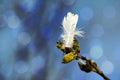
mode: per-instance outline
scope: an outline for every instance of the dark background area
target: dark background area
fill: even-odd
[[[80,44],[81,51],[81,55],[87,56],[97,62],[101,70],[112,80],[120,80],[120,70],[119,66],[120,66],[119,58],[120,54],[119,55],[120,49],[120,1],[118,0],[0,0],[0,80],[103,80],[102,77],[97,74],[92,72],[87,74],[87,73],[81,71],[78,66],[77,61],[73,61],[67,64],[61,64],[63,54],[60,50],[56,48],[56,40],[62,40],[60,36],[62,32],[61,25],[63,17],[68,13],[66,12],[71,12],[75,14],[79,14],[79,20],[76,28],[80,28],[85,31],[84,38],[77,38]]]

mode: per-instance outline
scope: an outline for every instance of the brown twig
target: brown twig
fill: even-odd
[[[86,64],[83,64],[83,63],[79,61],[78,63],[80,67],[81,70],[87,72],[91,72],[91,71],[95,72],[101,76],[106,80],[111,80],[101,71],[96,63],[97,62],[94,62],[89,58],[82,56],[78,53],[80,53],[80,49],[79,44],[76,38],[74,38],[73,44],[73,48],[65,47],[66,48],[61,47],[63,46],[63,42],[59,41],[57,41],[57,47],[62,51],[67,54],[64,55],[63,61],[62,59],[62,63],[65,63],[63,64],[70,62],[75,59],[77,60],[80,59],[86,61]]]
[[[79,58],[86,61],[87,62],[96,70],[92,71],[95,72],[101,76],[106,80],[110,80],[98,67],[94,66],[91,59],[83,56],[78,55],[78,59]]]

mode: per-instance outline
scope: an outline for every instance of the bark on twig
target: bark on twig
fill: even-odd
[[[62,63],[65,63],[63,64],[67,63],[71,62],[71,61],[76,59],[77,60],[81,59],[82,60],[86,61],[86,64],[83,64],[80,60],[78,63],[80,67],[81,70],[85,72],[87,72],[87,73],[92,71],[98,74],[104,78],[106,80],[110,80],[99,68],[96,62],[92,61],[91,59],[80,55],[80,49],[79,44],[76,38],[74,38],[73,45],[73,47],[71,48],[65,47],[65,48],[61,46],[63,46],[63,42],[59,41],[57,41],[57,46],[60,50],[64,52],[65,54],[63,58]]]
[[[91,66],[96,70],[92,71],[95,72],[101,76],[106,80],[110,80],[100,69],[92,64],[92,60],[89,58],[82,56],[79,55],[78,57],[83,60],[84,60],[90,64],[91,64]]]

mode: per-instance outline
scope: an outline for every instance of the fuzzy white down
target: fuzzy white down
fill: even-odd
[[[63,28],[63,32],[61,36],[63,39],[64,47],[72,47],[73,45],[74,36],[76,35],[82,37],[83,37],[84,31],[79,30],[81,29],[77,30],[76,27],[78,20],[78,16],[79,18],[78,14],[72,14],[70,11],[69,13],[68,11],[67,16],[64,17],[62,24]]]

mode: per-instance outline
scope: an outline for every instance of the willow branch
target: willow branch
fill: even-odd
[[[86,63],[89,63],[94,69],[91,71],[95,72],[101,76],[106,80],[110,80],[98,67],[98,66],[93,65],[93,63],[91,59],[83,56],[78,55],[78,59],[79,58],[86,61]]]
[[[63,64],[68,63],[75,59],[77,60],[80,59],[86,61],[86,64],[83,64],[83,63],[79,61],[78,63],[80,67],[81,70],[85,72],[91,72],[91,71],[95,72],[101,76],[106,80],[110,80],[99,68],[96,62],[94,62],[89,58],[82,56],[78,53],[80,53],[80,49],[79,44],[76,38],[74,38],[73,44],[73,48],[65,47],[65,48],[61,46],[63,46],[63,42],[59,41],[57,41],[57,47],[62,51],[65,53],[66,53],[63,58],[62,63],[65,63]]]

